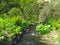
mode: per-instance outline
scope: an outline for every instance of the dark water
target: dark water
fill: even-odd
[[[35,30],[31,30],[31,31],[24,35],[21,42],[18,43],[18,45],[48,45],[46,44],[45,44],[39,41],[41,40],[35,35]]]

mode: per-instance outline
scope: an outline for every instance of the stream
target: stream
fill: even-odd
[[[33,30],[31,30],[24,35],[21,42],[18,43],[18,45],[48,45],[46,44],[45,44],[39,41],[39,39],[35,33],[35,32],[34,28]]]

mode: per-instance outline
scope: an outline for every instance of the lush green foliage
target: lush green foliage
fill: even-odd
[[[19,16],[15,17],[7,18],[9,17],[5,18],[0,17],[0,40],[5,39],[9,41],[10,39],[11,41],[13,37],[17,34],[22,33],[22,29],[27,29],[29,26],[28,22],[24,20],[21,20],[19,17]]]
[[[51,30],[51,25],[45,25],[41,24],[36,27],[36,31],[41,34],[46,34],[50,32]]]
[[[46,22],[45,24],[40,24],[36,26],[36,31],[39,33],[44,34],[48,33],[52,30],[55,30],[60,31],[60,25],[58,21],[53,17],[50,17]]]
[[[23,30],[27,30],[29,28],[29,24],[33,22],[35,20],[32,18],[35,18],[34,14],[32,13],[33,7],[32,9],[34,2],[34,0],[0,0],[0,40],[3,40],[7,41],[5,40],[11,41],[13,37],[17,34],[22,33]],[[31,22],[30,23],[30,21],[31,21]]]
[[[4,39],[8,40],[12,40],[13,37],[17,34],[22,33],[22,30],[25,30],[29,28],[30,30],[29,26],[30,24],[34,25],[35,24],[36,25],[37,24],[36,28],[36,32],[40,33],[41,34],[47,34],[52,30],[58,30],[56,31],[60,32],[60,0],[51,0],[50,2],[41,0],[0,0],[0,40],[4,40]],[[60,39],[59,37],[58,40]]]
[[[15,16],[13,15],[17,16],[15,15],[20,15],[20,9],[15,7],[16,8],[12,8],[8,13],[10,16]]]
[[[32,12],[33,8],[32,8],[35,1],[33,0],[2,0],[4,1],[1,0],[0,3],[1,1],[0,6],[0,14],[4,14],[5,13],[9,15],[10,16],[17,15],[21,15],[22,18],[27,20],[31,20],[33,18],[32,15],[34,16],[34,14],[32,14]]]
[[[58,30],[59,32],[60,28],[60,23],[53,17],[52,17],[48,19],[46,24],[48,24],[52,26],[52,30]]]
[[[40,23],[42,23],[46,22],[46,20],[50,17],[55,17],[55,19],[59,19],[60,17],[60,12],[59,14],[60,8],[59,9],[60,5],[60,1],[58,0],[51,0],[50,4],[49,2],[39,1],[44,3],[43,4],[42,7],[40,3],[39,4],[38,8],[39,7],[38,9],[40,10],[39,16],[38,14],[39,19],[38,19]],[[41,6],[42,8],[40,8]],[[37,8],[37,7],[36,6],[36,8]]]

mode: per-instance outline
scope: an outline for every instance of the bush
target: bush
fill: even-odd
[[[51,26],[56,27],[58,26],[58,22],[57,21],[54,17],[50,17],[47,21],[46,24],[50,24]]]
[[[21,26],[17,26],[13,24],[15,23],[11,21],[12,20],[8,18],[2,19],[4,18],[0,18],[0,25],[1,23],[0,28],[1,33],[0,36],[1,39],[3,35],[4,39],[6,37],[8,37],[8,38],[9,41],[11,37],[12,38],[14,35],[19,33],[20,31],[21,33]],[[6,39],[7,39],[7,38],[6,38]]]
[[[8,13],[11,17],[12,16],[20,15],[20,9],[15,7],[11,9]]]
[[[36,26],[36,31],[41,34],[46,34],[50,32],[51,30],[51,25],[46,25],[40,24]]]
[[[46,23],[47,24],[52,26],[52,30],[57,30],[60,32],[59,29],[60,31],[60,26],[59,22],[54,18],[52,17],[48,19]],[[56,29],[54,29],[54,28],[55,28]]]
[[[37,9],[40,10],[38,14],[38,17],[37,18],[40,18],[38,19],[40,23],[42,23],[46,21],[46,19],[49,19],[49,17],[52,17],[52,16],[55,17],[55,19],[59,19],[60,18],[60,9],[59,8],[60,8],[60,1],[59,0],[50,0],[50,3],[49,2],[45,2],[43,1],[43,3],[44,5],[40,6],[41,5],[40,2],[42,2],[41,0],[37,0],[37,1],[40,1],[40,2],[36,2],[39,3],[38,6],[36,6]],[[41,6],[42,8],[40,8]],[[40,5],[39,4],[40,4]],[[39,8],[38,8],[39,7]]]
[[[27,29],[28,28],[30,23],[28,23],[28,21],[20,18],[20,16],[15,17],[17,16],[15,16],[11,18],[11,21],[14,22],[15,25],[17,26],[21,26],[23,30],[24,29]]]
[[[9,17],[4,18],[0,17],[0,40],[6,40],[4,41],[8,40],[6,41],[12,41],[12,38],[17,34],[18,34],[22,33],[22,29],[27,29],[29,26],[28,22],[26,20],[22,20],[18,17],[15,17],[11,18],[13,17],[7,18]]]

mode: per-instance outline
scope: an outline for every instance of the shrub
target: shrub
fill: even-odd
[[[17,26],[13,24],[15,23],[11,21],[12,20],[8,18],[2,19],[4,18],[0,18],[0,25],[1,23],[0,28],[1,34],[0,32],[0,37],[1,39],[3,35],[4,39],[5,39],[5,38],[9,40],[16,34],[19,34],[17,33],[21,32],[22,28],[21,30],[21,26]],[[5,37],[9,37],[7,38]]]
[[[28,21],[20,18],[20,16],[15,17],[17,16],[15,16],[11,18],[11,21],[15,23],[14,24],[17,26],[21,26],[23,29],[27,29],[28,28],[30,23],[28,23]]]
[[[41,34],[46,34],[50,32],[51,30],[51,25],[46,25],[40,24],[36,26],[36,31]]]
[[[17,17],[12,17],[14,18],[10,17],[11,18],[7,17],[5,18],[0,17],[0,40],[3,40],[7,41],[5,40],[12,41],[12,38],[17,34],[22,33],[22,29],[27,29],[29,26],[28,22],[25,20],[21,20],[21,19]]]
[[[48,19],[46,23],[47,24],[52,26],[52,30],[56,30],[60,30],[60,26],[59,22],[54,18],[52,17]],[[54,29],[54,28],[55,28],[56,29]]]
[[[39,22],[42,23],[46,21],[46,19],[49,19],[49,17],[52,17],[52,16],[55,17],[55,19],[59,19],[60,18],[60,9],[59,8],[60,8],[60,1],[59,0],[50,0],[50,3],[42,1],[44,2],[43,4],[45,5],[40,6],[41,4],[40,3],[42,0],[37,0],[38,2],[37,3],[39,3],[38,6],[36,6],[37,9],[40,10],[38,14]],[[41,9],[37,7],[42,7]],[[40,1],[40,2],[39,2]],[[40,5],[39,4],[40,4]]]
[[[10,16],[15,16],[13,15],[17,16],[15,15],[20,15],[20,9],[15,7],[11,9],[8,13]]]
[[[54,17],[50,17],[47,21],[47,24],[49,24],[54,27],[54,26],[57,27],[58,26],[58,22],[57,21]]]

